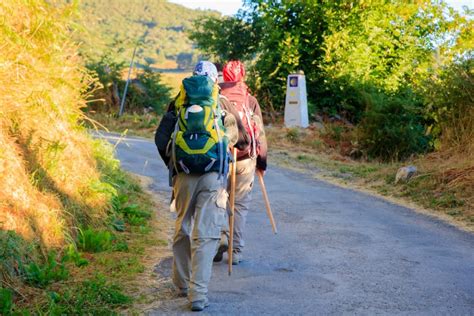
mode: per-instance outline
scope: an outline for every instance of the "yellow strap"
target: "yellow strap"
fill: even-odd
[[[181,84],[180,91],[178,97],[175,102],[175,107],[178,114],[180,109],[185,103],[186,99],[186,92],[183,84]]]
[[[217,131],[213,129],[213,130],[210,131],[211,136],[208,140],[203,148],[199,149],[191,149],[187,144],[183,137],[184,133],[179,131],[176,136],[176,145],[178,146],[184,151],[188,154],[204,154],[209,151],[212,147],[213,146],[218,143],[219,138],[217,134]],[[224,137],[225,133],[221,131],[220,136],[221,140]]]
[[[192,155],[193,154],[204,154],[208,152],[216,143],[216,141],[212,138],[214,137],[210,137],[203,148],[199,149],[191,149],[187,144],[183,137],[183,133],[178,133],[176,143],[180,148],[188,154]]]

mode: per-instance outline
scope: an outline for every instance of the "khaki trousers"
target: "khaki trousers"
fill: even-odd
[[[192,302],[207,298],[208,284],[211,277],[213,259],[216,253],[220,237],[220,232],[226,224],[225,213],[227,194],[219,180],[216,171],[202,175],[189,175],[181,172],[175,177],[173,188],[176,206],[177,217],[173,242],[173,282],[179,289],[188,289],[188,299]]]
[[[244,238],[243,240],[246,223],[246,220],[251,200],[251,193],[254,181],[256,165],[256,159],[248,159],[237,161],[236,178],[235,204],[234,223],[233,250],[241,253],[245,245]],[[230,178],[229,176],[228,186],[228,190],[230,193]]]

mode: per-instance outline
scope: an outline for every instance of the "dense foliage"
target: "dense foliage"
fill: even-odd
[[[474,59],[467,58],[442,68],[438,73],[425,80],[420,87],[425,100],[427,117],[432,121],[427,130],[438,140],[434,144],[436,148],[447,148],[454,147],[460,150],[469,152],[473,150],[474,144],[474,76]]]
[[[81,47],[81,54],[89,60],[96,62],[108,55],[114,56],[116,62],[128,61],[131,57],[135,44],[141,43],[138,50],[137,59],[140,64],[158,64],[162,65],[169,61],[175,62],[181,56],[180,62],[184,56],[179,54],[189,54],[187,59],[197,60],[198,53],[193,44],[185,35],[185,31],[191,27],[194,20],[201,17],[210,16],[219,16],[216,12],[196,10],[189,9],[182,6],[165,1],[147,0],[111,0],[107,1],[99,0],[81,0],[80,5],[81,17],[78,22],[82,25],[83,31],[77,34],[78,41],[83,43]]]
[[[408,89],[402,92],[392,95],[376,92],[367,93],[365,97],[367,107],[362,116],[361,122],[358,127],[357,134],[359,141],[367,157],[380,157],[387,160],[398,160],[407,158],[414,153],[425,152],[428,150],[430,137],[425,135],[424,120],[422,113],[422,105],[415,95]]]
[[[244,10],[234,17],[226,18],[209,17],[195,23],[197,28],[190,35],[202,49],[221,60],[237,58],[247,60],[252,65],[248,81],[267,112],[282,113],[287,75],[302,69],[306,75],[309,104],[320,114],[333,115],[337,114],[357,125],[363,121],[357,134],[360,142],[369,156],[380,156],[387,159],[408,157],[411,153],[424,152],[437,142],[443,128],[437,114],[443,107],[431,97],[437,94],[446,95],[456,87],[447,87],[448,82],[458,81],[457,86],[465,88],[472,80],[472,72],[466,71],[455,79],[447,74],[459,64],[467,65],[465,61],[471,59],[473,41],[471,11],[462,16],[441,1],[427,0],[408,3],[400,0],[384,1],[274,1],[248,0]],[[450,108],[472,108],[472,98],[466,93],[459,93],[459,99],[449,101]],[[401,146],[400,141],[408,143]]]
[[[96,78],[96,83],[90,86],[90,95],[88,105],[86,111],[96,111],[110,113],[118,113],[124,93],[127,78],[123,76],[124,69],[127,67],[125,63],[116,63],[107,55],[97,62],[90,61],[85,65],[90,71],[92,76]],[[130,81],[125,99],[124,110],[127,112],[140,113],[152,111],[160,114],[171,99],[171,89],[162,83],[161,78],[161,74],[147,65],[134,71]]]

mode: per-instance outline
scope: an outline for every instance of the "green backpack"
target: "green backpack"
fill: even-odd
[[[178,119],[175,128],[172,139],[172,161],[177,172],[181,171],[190,174],[202,174],[216,170],[219,174],[219,178],[226,175],[227,171],[228,159],[227,149],[228,145],[228,140],[225,134],[225,128],[222,122],[222,111],[218,103],[219,91],[218,86],[209,77],[196,75],[184,79],[181,88],[180,93],[175,102],[176,115]]]

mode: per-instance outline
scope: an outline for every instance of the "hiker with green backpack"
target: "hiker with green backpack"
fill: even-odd
[[[236,179],[235,183],[234,218],[234,227],[232,248],[232,264],[237,265],[242,261],[243,257],[242,253],[245,245],[244,236],[247,216],[251,199],[251,193],[254,181],[254,177],[256,172],[263,177],[267,166],[267,144],[264,130],[262,114],[258,101],[249,92],[249,90],[244,81],[245,75],[245,68],[242,62],[238,61],[229,61],[223,68],[223,78],[224,82],[220,83],[221,93],[224,98],[228,100],[236,114],[238,122],[243,125],[249,137],[250,144],[247,148],[237,148]],[[223,233],[219,248],[214,260],[216,262],[222,261],[223,253],[227,251],[228,244],[227,239],[227,233]]]
[[[211,62],[201,61],[196,66],[192,76],[184,79],[179,94],[171,104],[162,119],[155,135],[155,142],[161,157],[168,166],[177,215],[173,240],[173,282],[177,288],[179,295],[188,297],[193,311],[200,311],[208,306],[207,289],[212,270],[212,263],[218,247],[221,232],[226,225],[226,207],[228,197],[226,187],[230,158],[229,149],[234,146],[242,149],[248,147],[249,139],[243,126],[235,119],[237,115],[226,100],[220,98],[217,82],[217,70]]]

